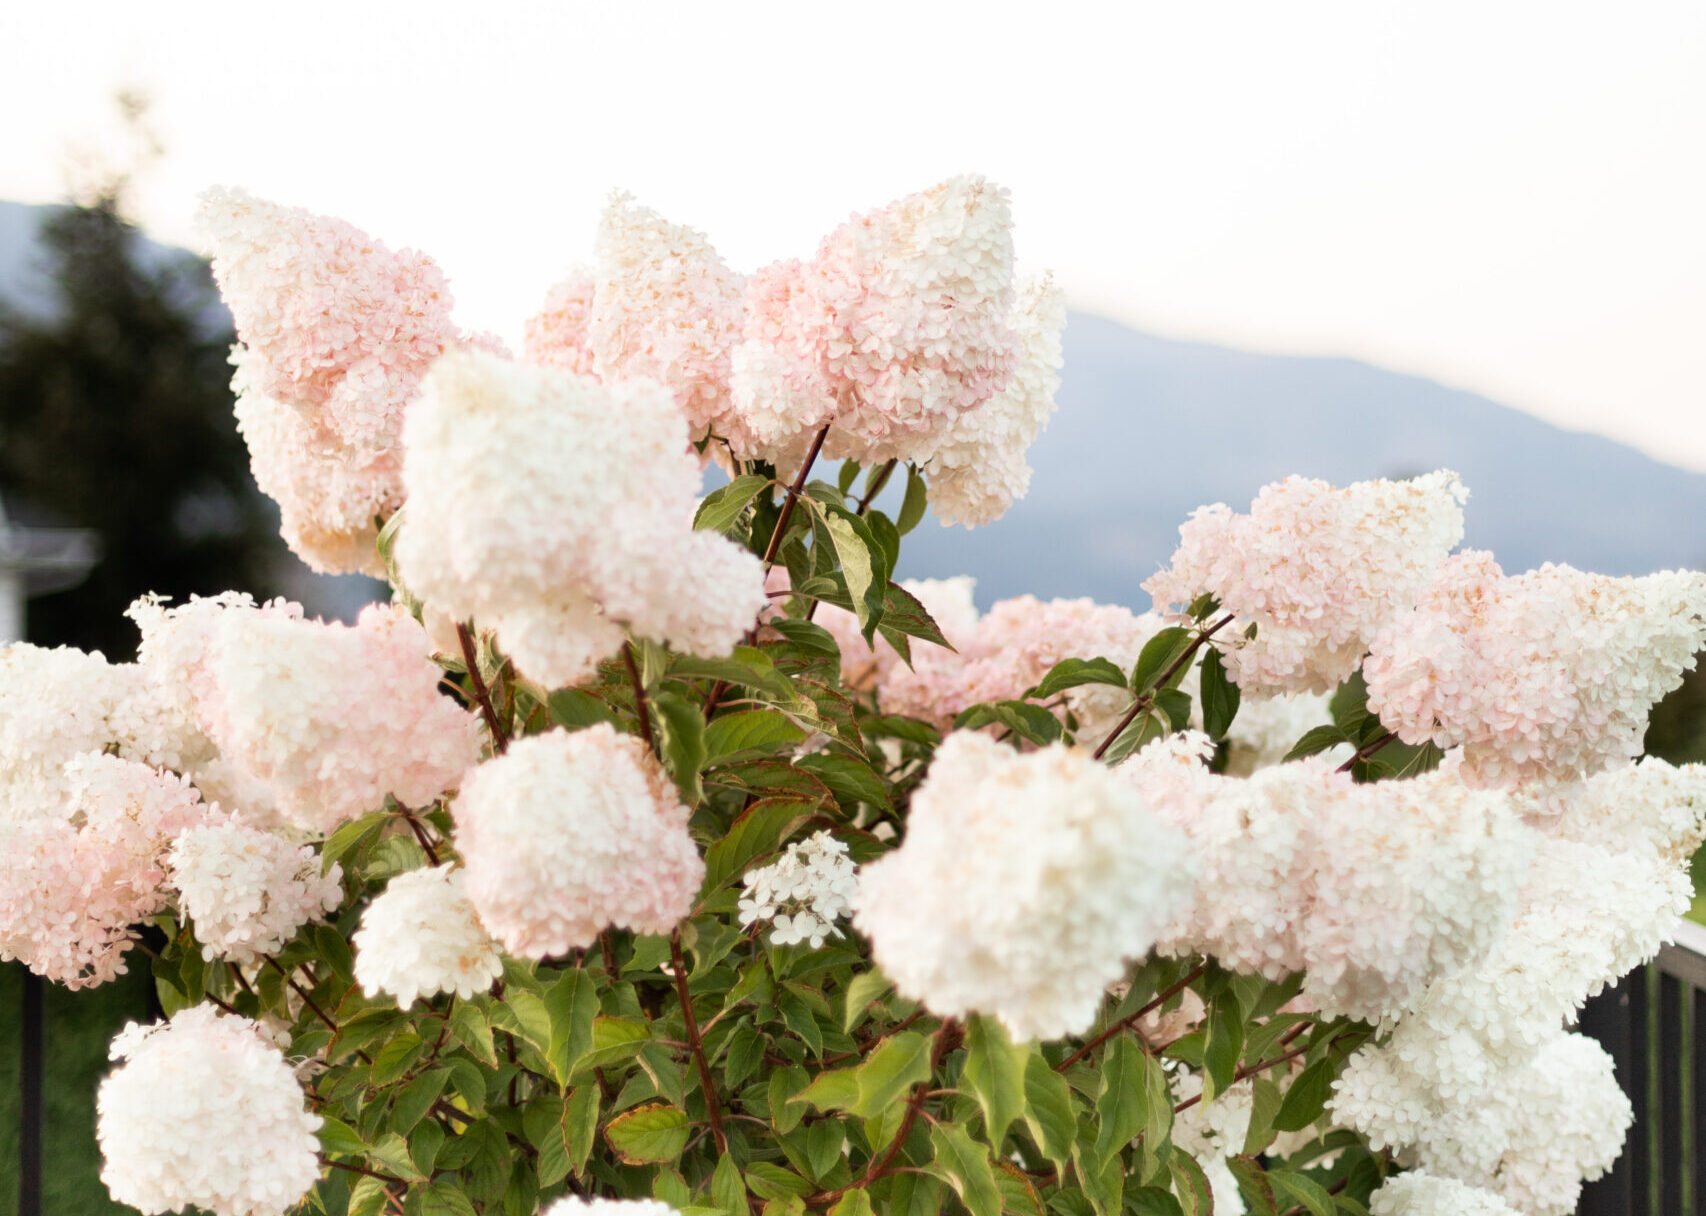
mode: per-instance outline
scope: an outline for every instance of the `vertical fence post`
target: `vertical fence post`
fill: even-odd
[[[1635,1073],[1645,1074],[1645,1058],[1633,1054],[1633,1020],[1629,991],[1646,976],[1643,968],[1587,1002],[1578,1018],[1580,1031],[1598,1041],[1613,1059],[1617,1081],[1626,1093],[1633,1095]],[[1630,1150],[1639,1131],[1632,1128],[1624,1150],[1608,1175],[1584,1185],[1578,1216],[1634,1216],[1642,1211],[1635,1204],[1634,1174]],[[1642,1112],[1637,1106],[1637,1119]]]
[[[28,969],[23,971],[20,1027],[21,1031],[18,1216],[41,1216],[43,1090],[43,980]]]

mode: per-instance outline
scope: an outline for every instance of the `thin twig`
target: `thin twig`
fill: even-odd
[[[1204,631],[1200,630],[1185,651],[1156,681],[1154,688],[1163,688],[1190,660],[1205,641],[1233,620],[1233,616],[1229,614]],[[1153,703],[1153,689],[1137,697],[1129,710],[1095,750],[1091,758],[1099,760],[1115,741],[1143,710]]]
[[[330,1166],[377,1179],[388,1185],[403,1185],[403,1180],[366,1167],[346,1162],[326,1159],[325,1163]]]
[[[671,961],[678,998],[683,1012],[688,1044],[696,1065],[705,1099],[708,1120],[720,1155],[727,1155],[727,1139],[715,1085],[705,1054],[692,1003],[680,941],[680,933],[678,928],[670,936]]]
[[[879,471],[865,494],[858,503],[855,514],[863,517],[874,499],[886,485],[897,464],[897,459],[891,458]]]
[[[500,726],[489,688],[480,672],[474,637],[465,622],[457,625],[458,638],[475,696],[492,737],[495,750],[502,755],[507,749],[508,737]]]
[[[653,733],[646,692],[633,653],[631,643],[624,640],[622,651],[623,658],[633,686],[637,713],[642,734],[649,748],[655,756],[659,754],[659,746]]]
[[[1056,1065],[1055,1071],[1062,1072],[1157,1008],[1203,975],[1206,969],[1206,964],[1196,967],[1189,973],[1135,1012],[1091,1039]]]
[[[1233,1084],[1285,1063],[1305,1053],[1310,1049],[1310,1045],[1306,1044],[1281,1055],[1237,1070],[1233,1078]],[[1174,1109],[1175,1115],[1199,1103],[1203,1099],[1200,1093],[1177,1104]],[[1281,1043],[1288,1042],[1309,1025],[1306,1021],[1286,1033],[1287,1037],[1282,1038]]]
[[[263,956],[265,962],[281,975],[285,981],[311,1011],[336,1035],[340,1028],[337,1022],[328,1015],[313,999],[309,992],[301,986],[296,979],[271,956]],[[365,1062],[371,1065],[373,1061],[364,1051],[358,1048],[356,1053]]]
[[[809,451],[793,483],[789,488],[782,508],[768,544],[763,560],[766,572],[774,565],[776,556],[787,530],[795,504],[802,492],[811,468],[820,452],[830,428],[827,423],[817,434]]]
[[[1364,746],[1335,771],[1342,773],[1351,772],[1355,764],[1372,756],[1398,737],[1390,731],[1385,731],[1382,735]]]
[[[429,860],[430,864],[435,868],[441,864],[439,856],[424,829],[409,808],[401,807],[401,814],[408,824]]]

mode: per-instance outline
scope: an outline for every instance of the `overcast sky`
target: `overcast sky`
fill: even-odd
[[[515,336],[550,284],[587,252],[600,203],[616,187],[705,232],[739,269],[807,252],[840,219],[960,171],[979,170],[1012,188],[1021,260],[1054,268],[1076,304],[1157,333],[1283,353],[1346,354],[1481,392],[1566,425],[1602,432],[1706,471],[1706,6],[1694,2],[1117,4],[743,3],[555,3],[0,3],[0,197],[45,202],[63,195],[70,147],[100,150],[115,128],[111,95],[124,85],[149,91],[167,154],[138,192],[136,211],[155,236],[186,242],[197,191],[218,182],[345,217],[389,243],[430,251],[450,274],[462,324]]]

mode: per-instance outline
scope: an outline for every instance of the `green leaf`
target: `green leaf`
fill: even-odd
[[[1140,750],[1149,743],[1166,735],[1171,727],[1166,714],[1158,709],[1150,708],[1142,711],[1123,729],[1103,755],[1104,762],[1112,766]]]
[[[862,1187],[854,1187],[844,1193],[840,1199],[828,1209],[828,1216],[873,1216],[873,1207],[868,1192]]]
[[[1156,1187],[1151,1186],[1140,1188],[1133,1192],[1129,1201],[1129,1209],[1134,1216],[1183,1216],[1183,1209],[1178,1199],[1169,1191]]]
[[[497,1057],[490,1024],[485,1014],[478,1006],[466,1001],[460,1001],[452,1008],[449,1019],[449,1029],[452,1036],[474,1056],[492,1068],[497,1065]]]
[[[512,986],[506,992],[502,1003],[493,1007],[492,1014],[495,1024],[523,1038],[544,1056],[549,1052],[551,1033],[550,1016],[541,997],[524,989],[517,989]]]
[[[774,617],[767,622],[767,626],[780,634],[792,645],[809,654],[834,658],[839,656],[839,648],[832,635],[822,627],[807,621],[784,617]]]
[[[1190,722],[1192,704],[1189,695],[1180,689],[1169,687],[1155,690],[1152,694],[1154,704],[1166,717],[1170,728],[1174,731],[1188,729]]]
[[[1070,1162],[1078,1128],[1070,1086],[1039,1053],[1033,1053],[1026,1062],[1025,1079],[1026,1108],[1024,1113],[1028,1129],[1044,1154],[1063,1171]]]
[[[1275,1193],[1277,1203],[1282,1199],[1301,1205],[1312,1216],[1335,1216],[1334,1197],[1317,1183],[1305,1175],[1294,1171],[1282,1169],[1271,1169],[1266,1176]]]
[[[878,970],[874,969],[855,973],[848,985],[845,997],[843,1020],[843,1031],[850,1032],[858,1025],[869,1006],[892,987],[892,982]]]
[[[561,1125],[561,1136],[568,1161],[574,1173],[583,1174],[596,1137],[601,1093],[596,1083],[590,1082],[576,1087],[564,1101]]]
[[[1302,737],[1285,755],[1284,761],[1290,761],[1304,758],[1327,750],[1341,743],[1349,742],[1342,727],[1334,725],[1324,725],[1309,729]]]
[[[836,553],[861,631],[867,642],[872,641],[883,612],[888,577],[886,553],[864,520],[846,511],[825,506],[819,509],[818,518]]]
[[[777,672],[769,657],[757,647],[737,646],[731,656],[723,658],[705,658],[689,655],[672,655],[669,661],[667,675],[673,679],[709,679],[746,687],[777,698],[792,699],[795,695],[786,677]]]
[[[748,1188],[753,1194],[768,1200],[797,1199],[813,1193],[815,1189],[810,1182],[791,1171],[772,1163],[756,1161],[748,1166],[744,1176]]]
[[[550,718],[554,724],[570,730],[580,729],[601,723],[613,723],[617,720],[615,712],[606,702],[590,693],[579,689],[570,688],[551,692],[548,696],[547,706]]]
[[[899,557],[901,538],[895,525],[883,511],[872,509],[863,517],[873,537],[884,554],[885,582],[888,574],[894,570]]]
[[[1234,1156],[1226,1159],[1226,1164],[1237,1183],[1241,1194],[1249,1210],[1256,1216],[1278,1216],[1278,1209],[1273,1188],[1259,1162],[1248,1156]]]
[[[456,1177],[446,1176],[434,1180],[422,1196],[421,1216],[477,1216],[476,1210]]]
[[[369,1150],[369,1145],[355,1130],[340,1120],[329,1116],[322,1116],[323,1122],[317,1133],[324,1152],[334,1156],[362,1156]]]
[[[391,1130],[407,1136],[441,1095],[451,1076],[447,1068],[436,1068],[420,1074],[400,1091],[393,1105],[390,1123]]]
[[[969,707],[956,716],[953,725],[955,730],[972,730],[995,724],[1003,726],[1017,736],[1042,747],[1059,739],[1063,733],[1060,722],[1053,713],[1041,706],[1022,701],[1004,700],[980,703]]]
[[[1298,1131],[1311,1125],[1323,1114],[1337,1069],[1331,1057],[1324,1057],[1308,1065],[1291,1083],[1285,1093],[1278,1112],[1274,1117],[1273,1126],[1280,1131]]]
[[[1130,686],[1134,693],[1142,693],[1151,689],[1161,677],[1189,647],[1193,638],[1193,631],[1183,626],[1171,626],[1161,630],[1145,644],[1133,669]]]
[[[420,1036],[411,1032],[405,1032],[383,1044],[375,1055],[370,1074],[374,1084],[383,1086],[405,1074],[421,1053],[424,1045]]]
[[[410,1155],[407,1143],[403,1137],[393,1132],[387,1132],[369,1148],[367,1155],[370,1160],[396,1176],[411,1181],[422,1180],[424,1176]]]
[[[706,727],[699,708],[673,693],[659,690],[651,696],[654,724],[659,735],[658,744],[661,755],[684,799],[691,808],[703,800],[701,773],[707,761]]]
[[[321,846],[322,875],[329,873],[333,864],[377,834],[390,817],[388,812],[377,812],[340,825]]]
[[[599,1016],[594,1019],[591,1050],[579,1058],[574,1067],[574,1075],[578,1076],[601,1067],[635,1056],[643,1045],[651,1040],[651,1032],[647,1025],[619,1017]]]
[[[581,970],[565,971],[545,992],[543,1003],[550,1022],[547,1062],[560,1087],[566,1087],[576,1065],[591,1050],[593,1023],[599,1012],[599,997],[593,979]]]
[[[1243,1023],[1240,1010],[1235,999],[1217,998],[1212,1004],[1205,1026],[1206,1034],[1204,1050],[1203,1101],[1207,1103],[1230,1088],[1234,1081],[1243,1049]]]
[[[852,1109],[855,1114],[867,1117],[879,1114],[891,1103],[902,1100],[915,1085],[928,1080],[930,1076],[930,1042],[924,1035],[910,1031],[888,1036],[856,1070],[858,1082],[858,1102]]]
[[[1090,684],[1104,684],[1125,689],[1127,683],[1125,673],[1116,665],[1106,658],[1081,659],[1069,658],[1056,663],[1039,683],[1024,694],[1025,699],[1044,700],[1068,689]]]
[[[1257,1156],[1265,1152],[1275,1139],[1275,1129],[1272,1123],[1281,1105],[1281,1096],[1278,1086],[1268,1077],[1258,1076],[1253,1079],[1253,1093],[1252,1110],[1242,1151],[1245,1155]]]
[[[1214,1208],[1212,1187],[1200,1165],[1189,1153],[1177,1148],[1168,1156],[1168,1165],[1172,1180],[1173,1193],[1178,1196],[1182,1216],[1211,1216]]]
[[[384,1183],[378,1178],[364,1176],[357,1179],[351,1188],[349,1203],[347,1210],[348,1216],[378,1216],[390,1210],[387,1191]]]
[[[711,1179],[711,1196],[727,1216],[749,1216],[746,1187],[739,1168],[733,1156],[725,1154],[719,1158]]]
[[[743,475],[705,496],[696,512],[693,527],[699,530],[709,530],[725,534],[730,532],[749,503],[770,485],[770,479],[754,475]]]
[[[1370,715],[1367,706],[1367,686],[1360,669],[1342,682],[1334,692],[1330,700],[1329,706],[1333,721],[1347,736],[1355,737],[1364,727]]]
[[[1026,1102],[1025,1089],[1026,1067],[1033,1050],[1030,1044],[1015,1045],[998,1022],[984,1015],[974,1015],[967,1020],[966,1039],[967,1054],[960,1081],[961,1089],[969,1089],[982,1108],[985,1124],[985,1139],[998,1150],[1012,1121],[1023,1114]]]
[[[742,875],[752,861],[775,850],[797,826],[818,813],[818,803],[787,797],[773,797],[757,800],[733,822],[727,832],[707,848],[705,891],[711,892]]]
[[[897,531],[903,536],[915,528],[924,516],[927,504],[927,487],[924,479],[915,468],[909,465],[907,472],[907,482],[903,503],[896,520]]]
[[[484,1120],[468,1127],[461,1137],[464,1141],[471,1141],[471,1151],[464,1175],[470,1196],[480,1203],[491,1204],[501,1197],[508,1183],[510,1172],[510,1147],[507,1138],[494,1121]]]
[[[1227,675],[1219,651],[1211,645],[1205,648],[1200,665],[1200,681],[1199,692],[1205,731],[1210,737],[1217,740],[1223,738],[1233,722],[1240,705],[1240,691]]]
[[[844,460],[839,467],[837,475],[837,487],[841,495],[845,498],[861,469],[860,462],[852,460]],[[877,471],[873,468],[873,477]]]
[[[891,808],[887,785],[869,764],[854,757],[830,752],[816,752],[798,758],[795,762],[796,767],[817,776],[840,800],[849,803],[867,803],[883,809]]]
[[[1001,1196],[994,1179],[986,1149],[972,1141],[964,1128],[956,1124],[940,1123],[932,1127],[930,1136],[934,1160],[934,1172],[952,1187],[972,1216],[1001,1216]]]
[[[890,582],[885,591],[885,604],[882,628],[885,637],[893,643],[893,635],[898,634],[919,639],[950,650],[954,649],[930,613],[920,600],[898,584]],[[905,655],[902,647],[896,646]]]
[[[704,746],[711,764],[779,751],[798,743],[806,737],[807,731],[798,725],[785,714],[775,709],[764,708],[727,713],[717,717],[704,730]]]
[[[1104,1162],[1142,1132],[1148,1116],[1148,1097],[1143,1078],[1143,1053],[1127,1034],[1120,1034],[1109,1042],[1103,1054],[1100,1083],[1096,1104],[1098,1125],[1094,1151],[1098,1162]]]
[[[640,1106],[613,1117],[605,1127],[605,1137],[611,1148],[625,1163],[633,1165],[674,1161],[684,1149],[691,1134],[691,1126],[685,1113],[662,1102]]]
[[[918,719],[896,715],[880,715],[862,719],[860,725],[862,733],[872,736],[894,738],[932,748],[938,745],[941,739],[940,732],[930,724]]]

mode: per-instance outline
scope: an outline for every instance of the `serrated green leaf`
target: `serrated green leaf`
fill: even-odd
[[[779,710],[763,708],[732,712],[718,716],[704,728],[704,745],[708,760],[712,764],[777,752],[786,749],[803,740],[808,732]]]
[[[1237,1183],[1242,1197],[1253,1216],[1278,1216],[1278,1210],[1273,1189],[1260,1163],[1253,1158],[1245,1156],[1234,1156],[1226,1159],[1226,1164]]]
[[[972,1141],[962,1126],[940,1122],[932,1127],[930,1135],[935,1173],[950,1185],[972,1216],[1000,1216],[1002,1205],[1000,1192],[996,1186],[986,1148]]]
[[[758,647],[737,646],[731,656],[723,658],[705,658],[689,655],[674,655],[670,657],[667,674],[670,678],[718,680],[764,693],[768,696],[789,699],[795,695],[785,676],[777,672],[768,656]]]
[[[1243,1024],[1240,1010],[1235,999],[1217,998],[1213,1003],[1205,1023],[1203,1082],[1203,1101],[1207,1103],[1230,1088],[1234,1081],[1243,1049]]]
[[[1102,1057],[1101,1074],[1096,1104],[1098,1125],[1094,1151],[1098,1162],[1107,1160],[1110,1154],[1116,1154],[1143,1131],[1148,1114],[1148,1096],[1143,1081],[1143,1053],[1126,1033],[1109,1040]]]
[[[1193,637],[1193,630],[1180,626],[1171,626],[1161,630],[1144,645],[1134,666],[1130,684],[1132,691],[1139,694],[1150,690],[1162,676],[1189,647]]]
[[[933,616],[919,599],[897,583],[890,582],[885,590],[885,605],[882,628],[884,635],[892,641],[894,633],[918,639],[949,650],[954,649]]]
[[[813,1193],[815,1189],[810,1182],[791,1171],[769,1162],[755,1161],[747,1167],[744,1176],[748,1189],[761,1198],[769,1200],[797,1199]]]
[[[569,730],[580,729],[601,723],[615,723],[618,717],[608,703],[593,694],[580,689],[569,688],[550,692],[547,701],[549,717],[554,724]]]
[[[549,1053],[551,1030],[550,1016],[541,997],[525,989],[517,989],[512,985],[506,992],[502,1002],[491,1009],[494,1025],[518,1035],[543,1055]]]
[[[612,1150],[626,1163],[634,1165],[673,1161],[680,1155],[691,1135],[691,1127],[685,1112],[662,1103],[653,1103],[634,1108],[612,1118],[605,1127],[605,1137]]]
[[[340,825],[321,845],[322,874],[328,874],[333,864],[341,861],[343,857],[376,835],[391,816],[386,812],[377,812]]]
[[[410,1155],[407,1141],[401,1136],[393,1132],[386,1132],[366,1151],[368,1159],[399,1178],[411,1181],[422,1180],[424,1176]]]
[[[843,1017],[843,1030],[850,1033],[859,1023],[869,1006],[892,987],[892,982],[876,968],[855,973],[849,982],[845,997]]]
[[[773,797],[757,800],[733,822],[727,832],[707,848],[705,891],[711,892],[741,876],[752,861],[775,850],[797,826],[817,813],[819,804],[789,797]]]
[[[1348,742],[1343,729],[1335,725],[1325,725],[1309,729],[1293,746],[1284,757],[1284,761],[1296,760],[1325,751],[1338,744]]]
[[[1103,658],[1084,659],[1068,658],[1056,663],[1038,684],[1024,694],[1025,699],[1044,700],[1069,689],[1092,684],[1110,685],[1124,689],[1127,685],[1125,673],[1110,660]]]
[[[909,465],[907,471],[907,482],[902,506],[896,519],[897,530],[903,536],[913,530],[922,519],[926,511],[928,496],[926,482],[915,468]]]
[[[1026,1108],[1024,1112],[1027,1126],[1040,1149],[1062,1172],[1071,1161],[1073,1146],[1077,1138],[1078,1127],[1071,1090],[1066,1080],[1053,1070],[1040,1054],[1033,1053],[1026,1062],[1025,1081]]]
[[[914,1085],[927,1081],[930,1076],[930,1042],[924,1035],[909,1031],[888,1036],[863,1063],[854,1069],[858,1083],[858,1101],[852,1109],[854,1114],[869,1117],[882,1112],[889,1104],[904,1099]]]
[[[1218,649],[1211,645],[1204,648],[1200,665],[1199,693],[1205,732],[1212,738],[1218,740],[1224,737],[1231,726],[1239,709],[1241,695],[1238,686],[1228,677]]]
[[[975,1097],[984,1115],[986,1140],[998,1150],[1011,1123],[1023,1114],[1026,1103],[1025,1082],[1027,1064],[1034,1050],[1031,1044],[1014,1044],[1000,1023],[984,1015],[973,1015],[966,1023],[966,1057],[959,1084]]]
[[[424,1045],[420,1036],[411,1032],[404,1032],[383,1044],[375,1054],[370,1075],[374,1084],[382,1086],[390,1083],[406,1073],[421,1053]]]
[[[403,1087],[393,1104],[390,1124],[391,1130],[407,1136],[440,1096],[450,1080],[450,1071],[445,1068],[435,1068],[423,1073]]]
[[[322,1116],[322,1124],[317,1133],[323,1149],[327,1154],[335,1156],[362,1156],[368,1151],[369,1145],[355,1130],[340,1120],[330,1116]]]
[[[596,1137],[601,1096],[596,1083],[586,1083],[575,1087],[564,1101],[561,1130],[566,1155],[572,1171],[578,1175],[583,1174]]]
[[[660,690],[652,695],[651,703],[654,725],[659,737],[657,741],[661,756],[688,806],[696,806],[703,798],[701,773],[707,762],[706,724],[699,708],[671,692]]]
[[[1212,1187],[1200,1165],[1192,1155],[1177,1148],[1167,1157],[1173,1192],[1178,1198],[1182,1216],[1212,1216],[1214,1208]]]
[[[1190,723],[1192,705],[1191,698],[1181,689],[1170,687],[1156,690],[1151,694],[1154,704],[1166,716],[1170,729],[1175,731],[1187,729]]]
[[[1133,1192],[1127,1203],[1128,1210],[1135,1216],[1183,1216],[1183,1210],[1179,1201],[1170,1191],[1157,1187],[1148,1186],[1139,1188]]]
[[[1276,1205],[1282,1200],[1301,1205],[1312,1216],[1334,1216],[1335,1207],[1332,1195],[1312,1179],[1294,1171],[1282,1169],[1268,1170],[1267,1178],[1275,1193]]]
[[[844,1193],[840,1199],[828,1209],[828,1216],[873,1216],[873,1208],[868,1192],[862,1187],[854,1187]]]
[[[867,642],[872,640],[883,613],[887,576],[886,552],[871,532],[865,521],[843,510],[823,506],[818,513],[818,518],[835,551],[861,631]]]
[[[893,738],[933,748],[940,743],[941,734],[934,726],[918,719],[896,715],[879,715],[861,719],[860,725],[863,733],[872,736]]]
[[[783,636],[789,644],[808,654],[826,657],[839,657],[839,647],[832,635],[822,627],[808,621],[784,617],[775,617],[767,621],[767,626]]]
[[[599,1016],[594,1018],[591,1049],[576,1062],[573,1075],[578,1076],[613,1063],[633,1057],[652,1036],[651,1031],[647,1025],[620,1017]]]
[[[455,1177],[445,1176],[434,1180],[421,1195],[421,1216],[477,1216],[476,1210],[460,1183]]]
[[[1242,1150],[1245,1155],[1259,1156],[1273,1143],[1276,1133],[1273,1122],[1280,1108],[1281,1096],[1278,1086],[1268,1077],[1259,1076],[1252,1079],[1253,1091],[1252,1110]]]
[[[1013,700],[978,703],[968,707],[955,717],[953,726],[957,730],[973,730],[992,725],[1001,725],[1017,736],[1040,746],[1045,746],[1060,739],[1063,732],[1060,722],[1053,713],[1039,705]]]
[[[1140,712],[1117,736],[1103,755],[1104,762],[1114,766],[1155,740],[1166,736],[1170,728],[1166,714],[1155,708],[1149,708]]]
[[[840,800],[851,803],[867,803],[885,809],[891,808],[887,785],[870,764],[855,757],[829,752],[816,752],[798,758],[794,763],[797,767],[818,777]]]
[[[449,1016],[449,1029],[452,1037],[477,1058],[489,1066],[496,1067],[497,1057],[490,1024],[485,1014],[478,1006],[466,1001],[460,1001],[452,1009]]]
[[[1331,1057],[1323,1057],[1308,1065],[1292,1081],[1286,1090],[1279,1109],[1272,1124],[1279,1131],[1298,1131],[1311,1125],[1322,1115],[1331,1093],[1332,1084],[1337,1070]]]
[[[726,485],[707,494],[698,507],[693,525],[696,530],[708,530],[726,534],[730,532],[750,502],[770,485],[770,479],[754,475],[744,475],[735,478]]]
[[[739,1168],[733,1156],[725,1154],[719,1158],[711,1179],[711,1194],[717,1205],[728,1216],[750,1216],[746,1187]]]
[[[546,1060],[559,1086],[565,1088],[579,1061],[591,1050],[593,1023],[599,1012],[599,998],[593,978],[578,969],[565,972],[545,990],[543,1001],[550,1023],[549,1041]]]

